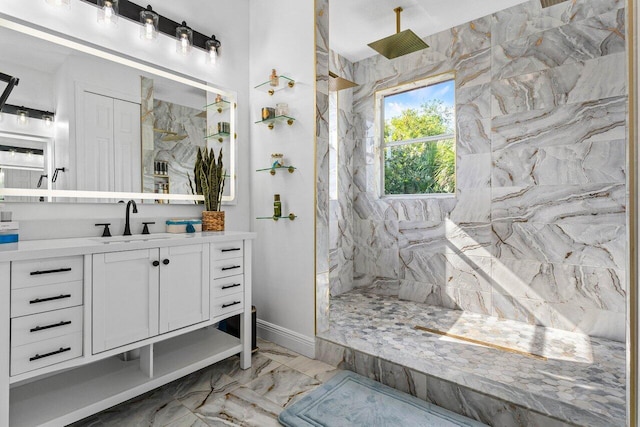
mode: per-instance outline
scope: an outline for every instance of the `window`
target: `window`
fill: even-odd
[[[428,79],[396,87],[379,93],[378,100],[382,138],[381,144],[382,182],[384,195],[408,195],[450,193],[455,193],[455,104],[454,100],[455,88],[454,79],[449,75],[438,80]]]

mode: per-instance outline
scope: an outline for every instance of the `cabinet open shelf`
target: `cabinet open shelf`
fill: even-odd
[[[277,221],[280,219],[288,219],[292,221],[297,217],[295,214],[291,213],[287,216],[272,216],[262,217],[258,217],[255,219],[262,220],[272,220]]]
[[[203,368],[240,352],[242,348],[240,340],[212,327],[208,327],[154,344],[153,370],[155,374],[150,378],[140,370],[140,360],[125,362],[114,356],[37,381],[14,387],[10,392],[11,405],[10,410],[11,425],[15,427],[39,425],[65,425],[89,415],[103,410]]]
[[[275,175],[277,170],[280,169],[286,169],[289,173],[293,173],[296,169],[296,167],[282,165],[284,166],[271,167],[267,168],[257,169],[256,172],[269,171],[270,175]]]
[[[231,102],[223,100],[216,102],[212,103],[205,106],[204,109],[212,109],[220,113],[230,108],[231,104]],[[235,103],[234,106],[235,108]]]
[[[269,95],[273,95],[274,93],[283,89],[289,88],[293,88],[295,84],[295,80],[285,76],[281,75],[278,78],[278,86],[271,86],[271,80],[269,80],[256,86],[255,85],[255,89],[268,93]]]
[[[294,124],[295,118],[289,116],[281,115],[273,118],[257,121],[256,120],[255,124],[263,124],[267,125],[269,129],[273,129],[276,122],[285,122],[290,126]]]

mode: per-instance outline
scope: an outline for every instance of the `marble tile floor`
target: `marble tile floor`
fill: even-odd
[[[258,339],[259,351],[253,355],[251,368],[247,370],[239,369],[239,356],[234,356],[88,418],[72,424],[72,427],[125,427],[150,426],[165,427],[254,426],[259,427],[280,426],[277,417],[282,410],[329,379],[339,371],[325,363],[310,359],[269,342]]]
[[[386,383],[384,376],[393,376],[393,367],[401,369],[391,381],[401,382],[409,376],[412,394],[420,394],[419,390],[426,387],[426,399],[446,407],[446,400],[459,400],[461,411],[468,412],[471,404],[463,394],[494,398],[507,405],[514,405],[571,425],[625,426],[625,347],[623,343],[550,328],[538,327],[515,321],[503,320],[483,315],[421,304],[355,290],[331,299],[329,331],[318,334],[317,358],[338,367],[349,369]],[[421,326],[544,356],[546,360],[483,346],[415,329]],[[471,417],[496,425],[489,418],[467,413]],[[448,394],[440,391],[447,387],[456,390]]]

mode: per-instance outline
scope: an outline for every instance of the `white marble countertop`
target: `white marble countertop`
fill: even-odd
[[[90,237],[59,239],[50,239],[23,241],[16,243],[0,244],[0,262],[79,255],[112,252],[184,245],[186,244],[227,242],[246,239],[255,239],[257,235],[253,232],[228,231],[220,232],[180,233],[173,234],[167,233],[160,233],[145,235],[102,237]]]

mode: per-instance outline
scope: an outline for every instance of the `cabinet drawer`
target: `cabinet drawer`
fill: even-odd
[[[244,292],[244,275],[237,275],[219,279],[215,279],[212,284],[211,295],[214,298],[218,298],[237,293]]]
[[[11,290],[11,317],[16,317],[76,306],[83,304],[83,281],[76,281],[75,282],[61,283],[50,285]]]
[[[58,363],[78,357],[82,356],[82,332],[75,333],[53,338],[17,347],[11,349],[11,375],[13,376]]]
[[[234,258],[243,256],[243,240],[230,242],[220,243],[215,243],[211,244],[211,252],[212,260],[220,260]]]
[[[71,257],[65,257],[12,262],[11,267],[11,288],[15,289],[67,282],[79,281],[83,279],[83,256],[75,256]]]
[[[244,294],[242,293],[235,294],[220,298],[212,298],[211,315],[212,318],[221,318],[226,315],[230,313],[238,312],[244,308]]]
[[[244,268],[244,260],[241,256],[240,258],[235,258],[220,260],[215,260],[211,266],[211,270],[212,278],[215,279],[231,276],[243,274]]]
[[[82,332],[83,328],[83,306],[76,307],[58,310],[17,318],[11,320],[11,346],[16,347],[73,333]]]

